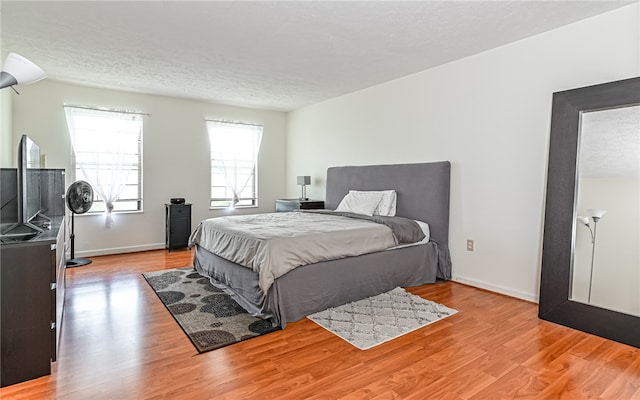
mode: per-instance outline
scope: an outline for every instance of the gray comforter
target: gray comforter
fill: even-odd
[[[189,242],[189,246],[198,245],[215,254],[234,263],[250,268],[258,273],[260,288],[266,293],[275,279],[299,266],[334,259],[380,251],[402,244],[417,242],[424,238],[424,233],[414,221],[399,217],[368,217],[355,214],[322,211],[320,212],[297,212],[260,214],[212,218],[201,222],[192,233]]]

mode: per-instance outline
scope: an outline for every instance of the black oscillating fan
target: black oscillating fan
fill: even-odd
[[[75,237],[74,232],[74,215],[86,213],[92,207],[94,194],[91,185],[85,181],[80,180],[71,184],[68,188],[66,194],[66,204],[72,213],[71,218],[71,232],[70,236],[71,252],[71,259],[67,260],[66,265],[68,267],[75,267],[90,264],[92,260],[85,258],[75,258],[74,250],[74,241]]]

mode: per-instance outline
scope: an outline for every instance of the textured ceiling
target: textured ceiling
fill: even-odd
[[[378,84],[471,55],[629,4],[634,1],[266,1],[252,2],[242,1],[216,2],[161,1],[124,2],[114,1],[3,1],[0,6],[3,58],[9,50],[23,55],[43,68],[51,79],[84,85],[195,99],[240,106],[287,111]]]
[[[583,113],[581,119],[581,130],[579,164],[579,173],[581,177],[590,178],[607,178],[614,177],[621,178],[640,177],[640,106],[606,110]]]

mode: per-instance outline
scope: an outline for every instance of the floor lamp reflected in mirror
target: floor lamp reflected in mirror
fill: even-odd
[[[589,217],[585,216],[578,216],[579,221],[583,223],[589,230],[591,237],[592,248],[591,257],[591,262],[589,279],[588,294],[588,298],[587,302],[589,305],[591,301],[592,283],[594,264],[595,249],[596,243],[597,225],[602,217],[606,212],[606,210],[594,209],[588,209],[587,211],[593,221],[593,228],[592,230]]]

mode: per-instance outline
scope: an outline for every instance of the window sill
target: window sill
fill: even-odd
[[[209,210],[229,210],[244,209],[259,208],[259,206],[255,205],[251,205],[253,206],[238,206],[234,208],[226,207],[209,207]]]
[[[139,214],[143,214],[145,210],[137,210],[135,211],[113,211],[112,214],[115,215]],[[78,214],[74,214],[75,217],[96,216],[104,216],[106,212],[86,212],[88,213]]]

